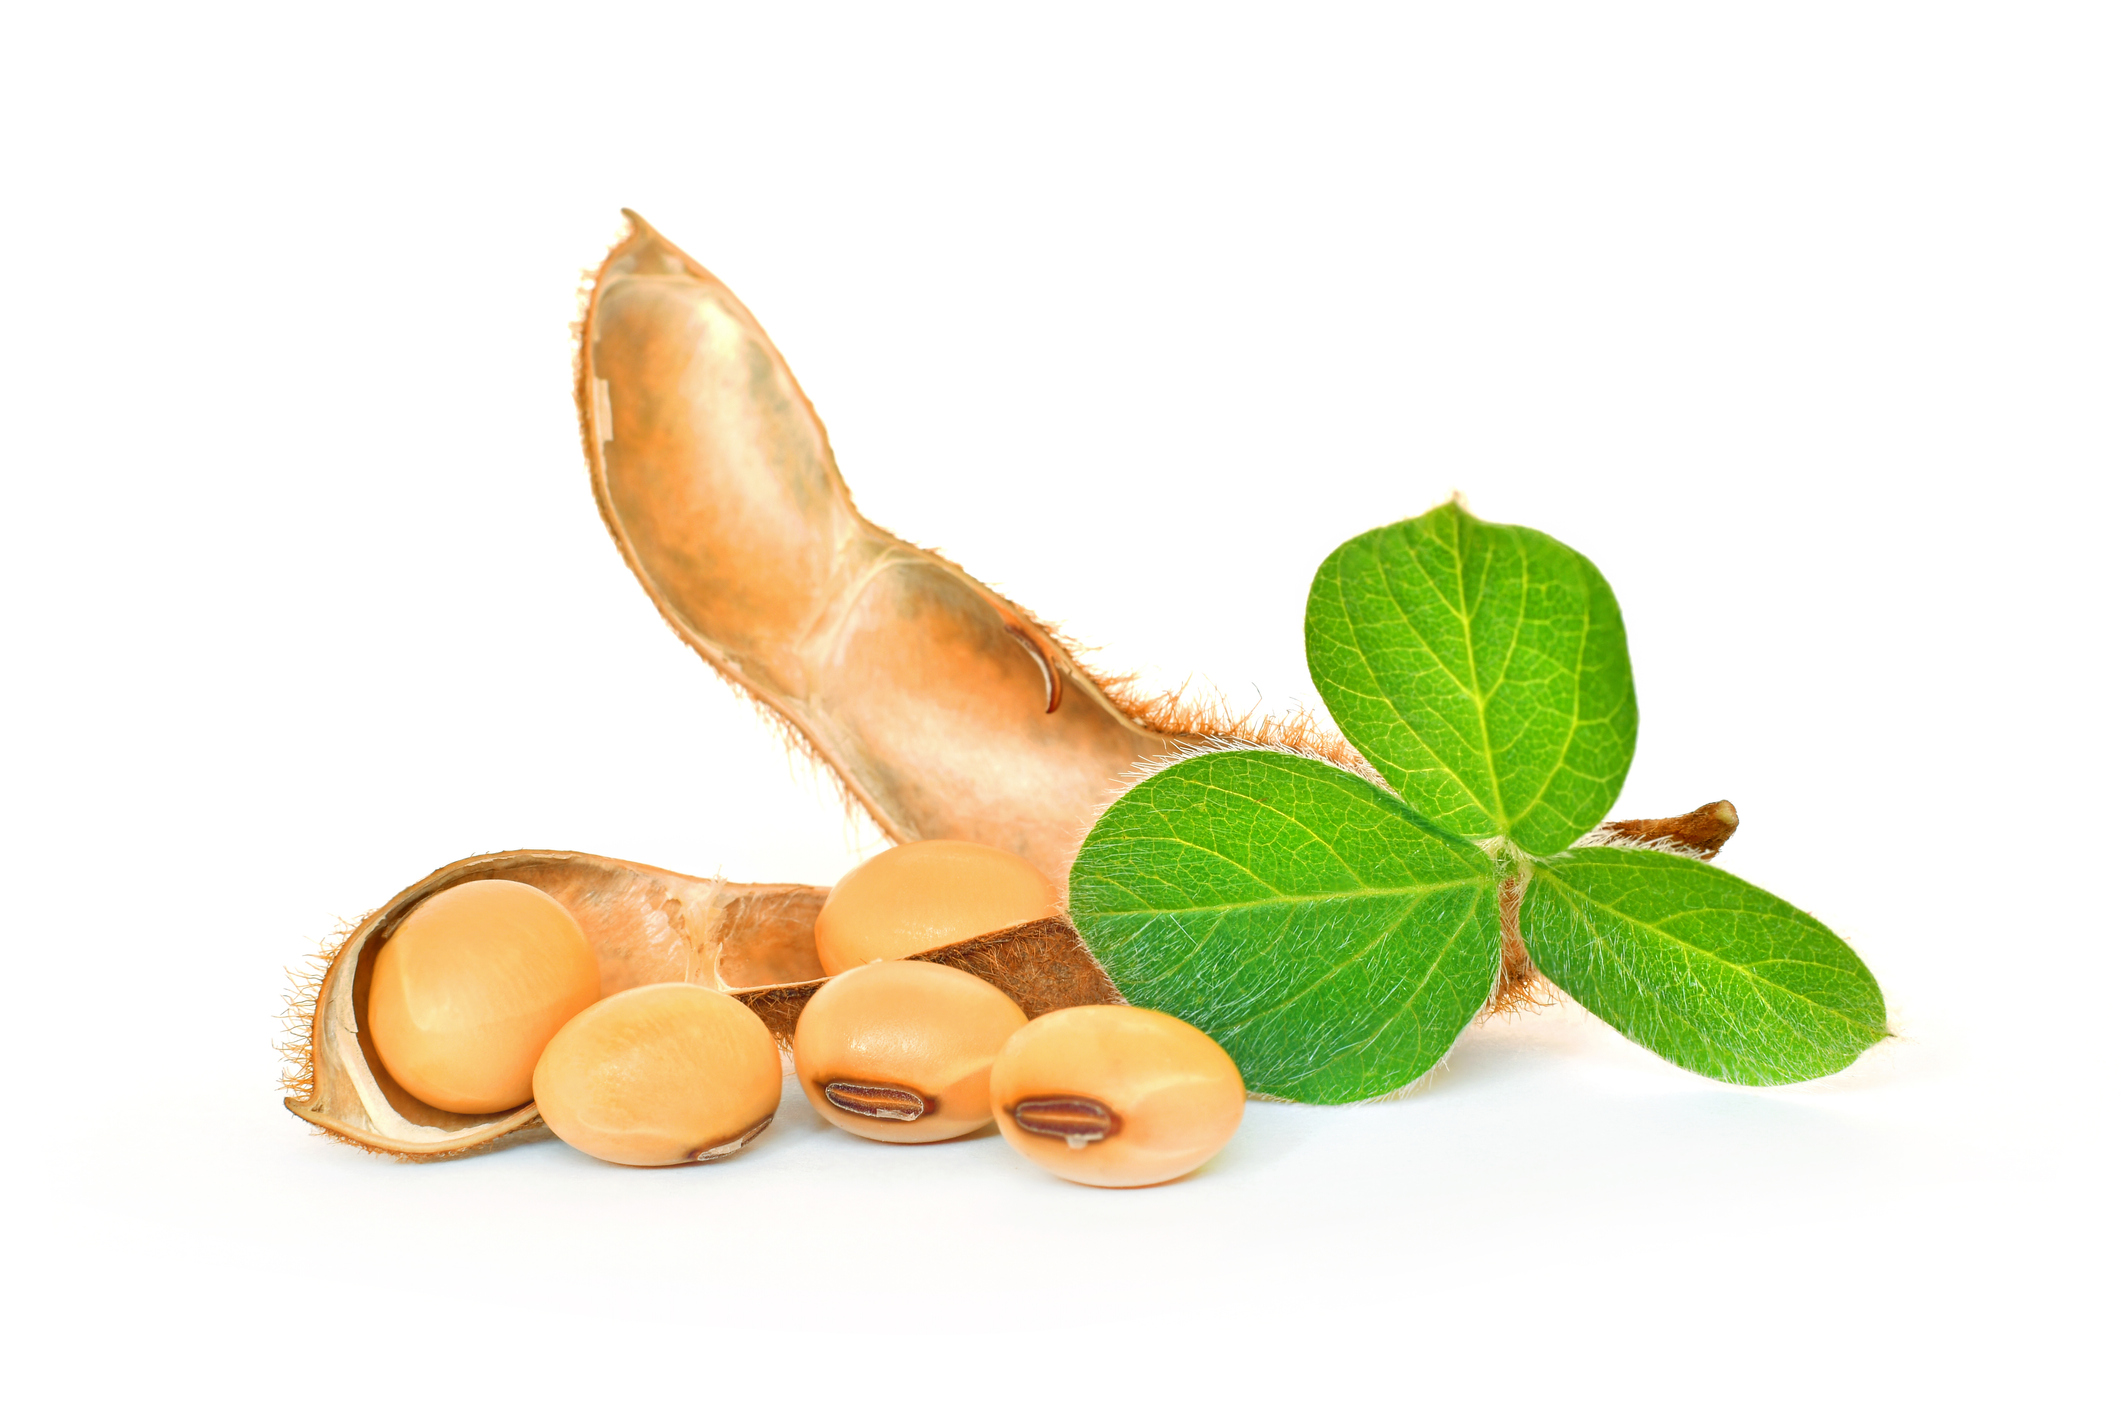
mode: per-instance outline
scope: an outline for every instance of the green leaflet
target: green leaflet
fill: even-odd
[[[1681,1066],[1719,1079],[1754,1085],[1791,1083],[1839,1071],[1886,1034],[1883,1001],[1873,976],[1849,947],[1814,919],[1753,885],[1697,860],[1640,849],[1588,848],[1536,863],[1521,909],[1521,925],[1533,962],[1566,992],[1627,1036]]]
[[[1099,819],[1072,867],[1070,908],[1084,938],[1129,1000],[1185,1017],[1225,1045],[1255,1092],[1320,1103],[1389,1094],[1432,1067],[1486,1001],[1500,965],[1497,867],[1472,840],[1505,837],[1489,848],[1529,873],[1519,918],[1533,962],[1552,980],[1626,1035],[1686,1068],[1743,1084],[1790,1083],[1839,1070],[1886,1033],[1880,990],[1855,953],[1811,917],[1699,860],[1644,850],[1570,849],[1615,803],[1632,757],[1638,719],[1624,627],[1611,589],[1585,557],[1535,530],[1483,523],[1454,504],[1343,543],[1317,571],[1306,614],[1306,649],[1314,681],[1338,725],[1391,789],[1305,757],[1247,750],[1191,758],[1136,785]]]
[[[1537,530],[1484,523],[1452,503],[1421,516],[1355,537],[1330,554],[1314,578],[1306,615],[1306,650],[1313,680],[1341,730],[1413,808],[1445,828],[1472,839],[1504,835],[1534,855],[1563,850],[1599,822],[1617,798],[1634,749],[1637,714],[1622,617],[1610,588],[1589,560]]]
[[[1440,1059],[1487,998],[1500,965],[1496,867],[1478,848],[1446,835],[1368,781],[1315,760],[1273,752],[1236,751],[1189,758],[1134,786],[1097,821],[1072,868],[1070,911],[1086,942],[1130,1002],[1176,1014],[1210,1034],[1228,1050],[1252,1091],[1321,1104],[1382,1096],[1417,1078]]]

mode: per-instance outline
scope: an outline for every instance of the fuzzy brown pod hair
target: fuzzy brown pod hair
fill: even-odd
[[[442,1158],[545,1133],[534,1103],[498,1114],[466,1115],[440,1111],[409,1094],[382,1066],[366,1026],[369,988],[377,956],[400,923],[424,900],[459,883],[497,879],[528,884],[556,899],[580,924],[598,960],[602,996],[657,982],[685,981],[723,991],[748,1005],[786,1046],[804,1002],[826,979],[813,942],[814,921],[828,890],[796,884],[734,884],[592,855],[554,851],[520,851],[472,857],[446,866],[404,890],[353,928],[292,1002],[287,1106],[296,1116],[357,1147],[410,1159]],[[1003,989],[1031,1016],[1067,1006],[1116,1002],[1119,996],[1064,918],[1047,918],[919,954],[920,959],[960,968]]]

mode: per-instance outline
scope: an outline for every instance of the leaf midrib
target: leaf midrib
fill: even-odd
[[[1471,629],[1473,615],[1466,578],[1465,546],[1471,530],[1470,517],[1454,518],[1453,554],[1459,590],[1458,606],[1454,611],[1459,620],[1481,733],[1483,758],[1493,802],[1489,808],[1491,817],[1506,835],[1510,833],[1511,821],[1503,809],[1500,775],[1493,744],[1489,708],[1492,693],[1483,691]],[[1509,651],[1503,657],[1500,681],[1507,681],[1509,666],[1514,657],[1523,624],[1523,605],[1521,594]],[[1487,568],[1492,569],[1494,557],[1491,545]]]
[[[1475,807],[1485,811],[1501,833],[1514,838],[1514,830],[1541,807],[1556,780],[1568,766],[1573,745],[1589,721],[1581,715],[1583,665],[1591,637],[1592,599],[1579,566],[1572,566],[1584,591],[1578,623],[1568,727],[1550,768],[1521,811],[1513,814],[1504,805],[1499,764],[1493,740],[1490,705],[1495,695],[1509,680],[1528,612],[1524,598],[1532,577],[1530,553],[1513,537],[1502,536],[1519,567],[1517,582],[1521,600],[1512,618],[1511,637],[1495,684],[1483,684],[1472,629],[1474,593],[1468,581],[1466,543],[1478,529],[1469,517],[1454,517],[1449,549],[1457,597],[1453,604],[1422,565],[1420,554],[1410,546],[1406,549],[1431,593],[1459,623],[1468,681],[1460,682],[1428,642],[1401,599],[1393,577],[1383,562],[1381,539],[1373,545],[1373,564],[1388,599],[1409,635],[1468,699],[1475,713],[1480,734],[1479,752],[1488,798],[1429,747],[1364,655],[1366,671],[1379,689],[1379,697],[1434,764],[1462,788]],[[1497,546],[1491,544],[1482,592],[1491,576]],[[1343,595],[1343,614],[1354,623]]]
[[[1291,903],[1310,903],[1354,899],[1420,896],[1440,890],[1483,885],[1487,876],[1477,872],[1439,882],[1384,886],[1370,886],[1321,892],[1290,893],[1282,890],[1240,862],[1217,849],[1178,835],[1135,835],[1122,837],[1132,842],[1160,842],[1199,852],[1228,865],[1270,892],[1270,898],[1245,900],[1221,905],[1193,905],[1176,909],[1156,907],[1145,900],[1140,910],[1106,911],[1083,910],[1090,916],[1105,918],[1126,918],[1167,913],[1199,913]],[[1157,874],[1152,876],[1165,887],[1183,893],[1192,891],[1189,886]],[[1123,891],[1138,899],[1143,897],[1137,890],[1108,882],[1106,887]],[[1252,799],[1236,792],[1226,792],[1240,799]]]
[[[1202,791],[1223,794],[1283,820],[1323,848],[1350,877],[1361,878],[1361,872],[1321,832],[1280,804],[1209,780],[1195,779],[1188,782]],[[1447,850],[1450,842],[1439,835],[1423,831],[1412,821],[1400,818],[1394,808],[1408,809],[1397,797],[1378,791],[1372,784],[1350,775],[1348,779],[1357,787],[1375,793],[1375,799],[1356,794],[1345,797],[1353,809],[1373,809]],[[1162,841],[1199,851],[1222,861],[1280,896],[1281,891],[1244,863],[1218,849],[1173,832],[1158,834],[1126,834],[1117,837],[1133,843]],[[1300,772],[1288,772],[1284,779],[1304,779]],[[1477,870],[1464,877],[1475,881],[1482,876]],[[1384,857],[1398,857],[1395,851],[1388,851]],[[1357,892],[1398,892],[1372,889]],[[1271,756],[1275,753],[1262,752],[1252,754]]]
[[[1467,888],[1479,889],[1484,882],[1476,877],[1446,883],[1388,888],[1354,890],[1330,893],[1290,894],[1277,892],[1272,897],[1224,904],[1203,904],[1174,908],[1146,906],[1140,909],[1101,912],[1089,909],[1083,910],[1086,916],[1104,919],[1122,919],[1180,914],[1194,915],[1301,904],[1359,900],[1372,898],[1417,899],[1442,891]]]
[[[1571,679],[1573,689],[1570,710],[1570,726],[1552,766],[1532,798],[1524,814],[1509,822],[1512,826],[1530,815],[1545,798],[1554,781],[1567,764],[1577,736],[1588,722],[1581,715],[1583,692],[1583,665],[1591,634],[1591,596],[1580,567],[1572,565],[1577,571],[1579,582],[1584,591],[1582,598],[1581,631],[1576,644],[1576,659]]]
[[[1351,631],[1351,645],[1376,691],[1375,700],[1384,704],[1422,753],[1440,770],[1459,786],[1477,809],[1488,810],[1475,788],[1425,740],[1422,732],[1406,716],[1397,698],[1385,688],[1380,674],[1361,644],[1358,620],[1348,604],[1346,576],[1339,576],[1341,612]],[[1412,638],[1456,686],[1474,700],[1476,715],[1482,722],[1483,750],[1489,750],[1486,742],[1485,709],[1478,696],[1477,675],[1472,685],[1459,683],[1399,599],[1380,553],[1372,546],[1373,566],[1388,598]],[[1470,654],[1468,658],[1469,674],[1476,672]]]

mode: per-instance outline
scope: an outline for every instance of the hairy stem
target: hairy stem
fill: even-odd
[[[1734,805],[1721,799],[1679,816],[1604,822],[1578,843],[1589,846],[1617,844],[1656,849],[1704,860],[1712,859],[1734,834],[1739,822]],[[1501,1015],[1550,1005],[1559,995],[1534,965],[1520,927],[1520,908],[1530,876],[1529,861],[1510,850],[1514,863],[1500,886],[1501,964],[1495,989],[1484,1014]]]

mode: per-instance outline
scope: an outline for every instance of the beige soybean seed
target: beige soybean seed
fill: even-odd
[[[533,1085],[540,1114],[552,1131],[573,1147],[616,1164],[660,1166],[708,1161],[734,1153],[766,1128],[778,1105],[781,1089],[780,1052],[765,1024],[746,1006],[725,994],[688,982],[652,984],[616,994],[583,1011],[558,1031],[537,1064]]]
[[[820,962],[829,975],[872,961],[901,958],[1057,914],[1058,894],[1050,881],[1022,857],[993,847],[952,840],[920,841],[887,850],[850,871],[832,890],[816,920],[815,937]]]
[[[532,1073],[542,1050],[564,1023],[599,999],[598,961],[575,917],[546,893],[520,882],[481,879],[456,885],[428,898],[400,924],[376,958],[368,995],[367,1028],[385,1070],[414,1097],[441,1110],[462,1114],[486,1114],[526,1104],[532,1097]]]
[[[1242,1119],[1246,1089],[1237,1067],[1211,1037],[1175,1017],[1145,1008],[1088,1005],[1051,1012],[1026,1025],[1004,1044],[991,1072],[991,1097],[999,1130],[1010,1145],[1060,1177],[1105,1188],[1146,1186],[1178,1178],[1203,1164],[1227,1143]]]
[[[1001,990],[966,972],[929,962],[889,960],[870,963],[833,977],[808,1001],[796,1023],[793,1046],[796,1074],[815,1110],[832,1124],[860,1136],[894,1143],[920,1143],[952,1138],[980,1128],[990,1120],[988,1073],[997,1052],[1027,1022],[1023,1010]]]

